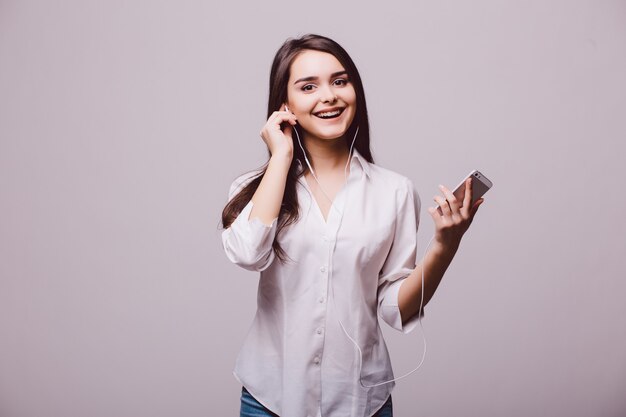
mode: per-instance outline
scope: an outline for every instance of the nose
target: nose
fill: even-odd
[[[326,103],[334,103],[337,99],[336,95],[331,87],[327,85],[326,87],[322,89],[321,94],[321,102]]]

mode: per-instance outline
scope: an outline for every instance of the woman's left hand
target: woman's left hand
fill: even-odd
[[[434,221],[436,230],[435,235],[435,241],[444,248],[454,250],[459,246],[462,237],[469,227],[476,213],[478,208],[484,200],[483,198],[478,199],[472,207],[470,207],[472,196],[472,182],[470,177],[465,181],[465,194],[462,202],[459,201],[449,189],[442,185],[438,186],[446,198],[439,195],[434,196],[434,200],[441,208],[441,213],[437,208],[429,207],[428,210]]]

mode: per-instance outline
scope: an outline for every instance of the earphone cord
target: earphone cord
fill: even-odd
[[[364,385],[361,378],[363,355],[358,343],[349,335],[339,317],[337,318],[342,329],[346,335],[358,349],[359,355],[359,383],[364,388],[370,388],[389,383],[406,377],[419,369],[422,365],[425,359],[427,343],[422,323],[424,294],[424,256],[421,263],[421,282],[422,286],[420,306],[418,313],[418,320],[422,330],[423,344],[423,352],[421,360],[418,366],[411,371],[397,378],[371,385]],[[296,134],[306,162],[321,191],[331,203],[331,208],[335,208],[340,216],[340,227],[345,210],[339,211],[334,205],[332,200],[323,189],[306,155],[306,152],[302,145],[297,129],[294,126],[293,130]],[[357,136],[359,128],[357,127],[349,152],[348,160],[344,169],[344,176],[345,180],[344,184],[347,194],[349,191],[347,184],[348,180],[347,175],[347,169],[349,165],[355,140]],[[331,289],[334,310],[337,311],[334,292],[334,287],[331,280],[332,276],[333,266],[329,264],[329,285]],[[430,240],[424,252],[426,254],[429,247],[434,237],[434,235]],[[338,227],[333,240],[334,244],[336,243],[339,227]],[[329,255],[332,255],[333,247],[329,247]],[[348,201],[346,194],[345,201]],[[329,257],[332,263],[332,256]]]

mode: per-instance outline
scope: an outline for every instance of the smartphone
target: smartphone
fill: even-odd
[[[472,197],[470,207],[479,199],[492,187],[493,183],[485,176],[477,170],[473,170],[466,176],[454,190],[453,193],[462,206],[465,195],[465,181],[470,177],[472,181]],[[437,207],[438,212],[442,214],[441,208]]]

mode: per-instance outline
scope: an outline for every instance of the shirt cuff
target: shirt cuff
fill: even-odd
[[[262,238],[263,237],[276,226],[278,218],[273,219],[269,226],[265,224],[257,217],[253,219],[249,219],[253,206],[253,202],[251,199],[237,217],[231,226],[237,226],[242,231],[252,232],[251,237],[258,237],[259,234]]]
[[[233,222],[229,228],[225,230],[223,235],[224,245],[228,258],[234,263],[251,270],[262,271],[268,267],[274,257],[272,246],[276,234],[278,217],[274,218],[270,225],[266,225],[257,217],[250,220],[249,217],[253,207],[253,203],[251,199]]]
[[[399,279],[390,284],[385,295],[385,297],[380,307],[380,314],[384,321],[390,325],[393,328],[405,334],[407,334],[414,330],[418,323],[420,318],[424,316],[424,311],[422,307],[421,315],[416,313],[402,326],[402,319],[398,305],[398,297],[401,284],[406,278]]]

